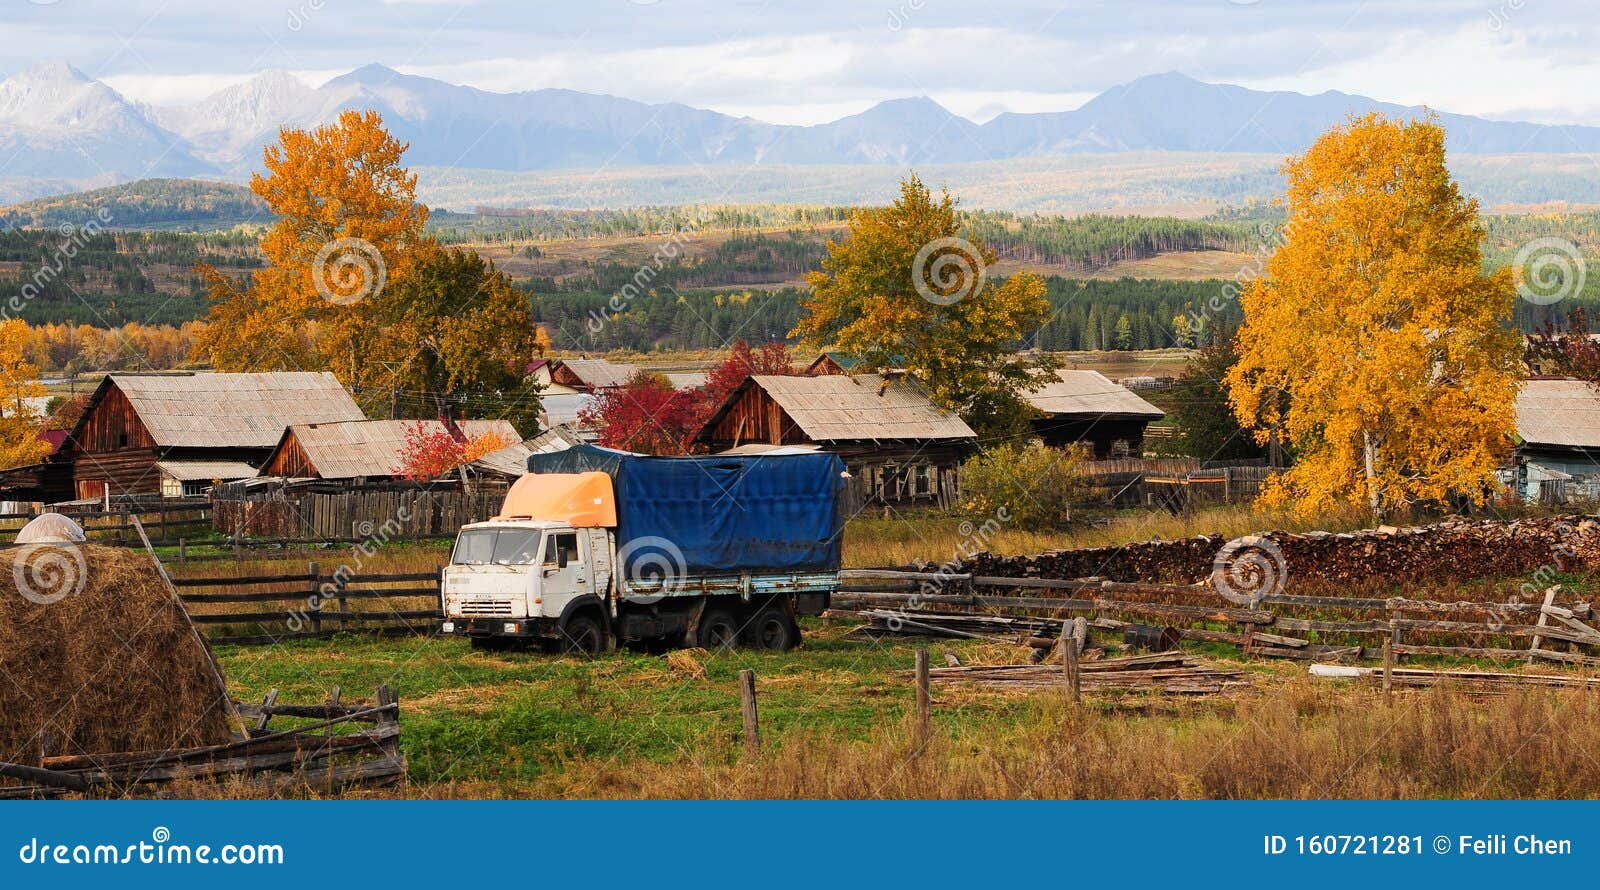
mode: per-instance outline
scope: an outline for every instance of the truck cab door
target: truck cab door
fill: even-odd
[[[540,570],[546,615],[557,616],[573,598],[593,593],[593,582],[584,546],[584,542],[576,530],[559,530],[546,533],[545,544]]]

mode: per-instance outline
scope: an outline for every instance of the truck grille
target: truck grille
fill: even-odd
[[[508,600],[469,600],[460,603],[460,612],[463,617],[503,617],[512,615],[512,603]]]

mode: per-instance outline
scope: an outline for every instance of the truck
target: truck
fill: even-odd
[[[616,644],[658,652],[677,646],[787,650],[800,643],[799,616],[823,613],[839,585],[845,471],[837,455],[811,451],[684,457],[643,456],[584,444],[555,453],[530,455],[527,472],[513,483],[497,516],[462,526],[441,577],[442,633],[466,636],[476,648],[500,649],[537,645],[547,650],[596,654]]]

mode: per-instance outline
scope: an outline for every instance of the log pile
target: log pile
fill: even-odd
[[[1175,651],[1084,662],[1077,665],[1082,692],[1125,692],[1148,691],[1172,695],[1210,695],[1249,685],[1240,671],[1216,669],[1203,665],[1199,658]],[[1017,665],[978,665],[932,668],[929,673],[932,681],[943,684],[970,683],[989,688],[1025,689],[1063,688],[1066,682],[1062,666],[1058,664],[1021,664]]]
[[[1283,554],[1285,575],[1296,585],[1323,582],[1345,584],[1375,579],[1391,582],[1451,581],[1525,574],[1545,565],[1564,570],[1580,566],[1600,566],[1600,516],[1565,516],[1502,521],[1486,520],[1455,520],[1415,528],[1384,528],[1347,533],[1311,533],[1264,532]],[[1051,551],[1037,555],[1010,557],[980,554],[962,568],[980,576],[1059,578],[1103,578],[1115,581],[1155,583],[1202,583],[1211,576],[1215,557],[1228,540],[1218,534],[1178,540],[1140,542],[1114,547]]]

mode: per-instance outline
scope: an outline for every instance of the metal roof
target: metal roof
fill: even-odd
[[[236,461],[209,461],[163,460],[157,462],[156,466],[163,474],[179,481],[209,481],[217,479],[228,481],[253,478],[258,475],[258,470],[249,464]]]
[[[364,420],[360,421],[293,425],[284,434],[285,441],[292,436],[322,479],[343,479],[361,477],[381,477],[397,475],[407,431],[421,424],[429,433],[445,431],[445,425],[439,420]],[[506,420],[464,420],[457,423],[464,435],[474,439],[492,433],[514,442],[521,438],[514,427]]]
[[[560,361],[561,365],[569,369],[587,385],[594,388],[619,387],[625,385],[629,379],[638,373],[639,368],[633,364],[614,363],[604,359],[573,359]]]
[[[1532,379],[1524,382],[1515,402],[1517,433],[1525,444],[1569,448],[1587,448],[1600,449],[1600,390],[1583,380]]]
[[[776,402],[810,440],[818,442],[892,440],[958,440],[975,438],[975,434],[959,417],[936,407],[916,383],[905,377],[864,374],[859,375],[787,376],[752,375],[744,386],[759,386]],[[739,397],[737,392],[724,405],[719,416]]]
[[[1090,370],[1067,370],[1058,372],[1057,381],[1022,394],[1024,399],[1035,408],[1050,416],[1073,415],[1140,417],[1159,419],[1165,415],[1161,410],[1098,372]]]
[[[581,437],[564,427],[555,427],[529,439],[486,454],[468,465],[479,471],[515,477],[527,473],[527,458],[534,453],[553,453],[582,443]]]
[[[262,373],[200,373],[180,375],[109,375],[96,394],[96,400],[112,385],[122,392],[159,447],[215,448],[237,447],[272,448],[288,427],[294,424],[360,420],[365,418],[361,410],[331,372],[266,372]]]

